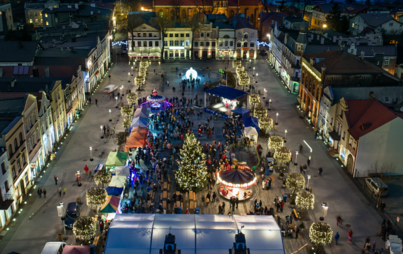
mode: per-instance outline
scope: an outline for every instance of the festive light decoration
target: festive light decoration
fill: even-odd
[[[309,210],[313,210],[314,208],[314,203],[315,199],[314,194],[308,191],[303,190],[297,193],[295,202],[297,207],[301,209]]]
[[[282,164],[290,162],[291,158],[291,153],[290,149],[289,149],[285,147],[281,147],[281,148],[276,149],[273,157],[276,162],[280,163],[280,167],[282,167]]]
[[[237,72],[238,80],[238,84],[241,86],[246,86],[250,84],[250,77],[248,76],[246,71],[242,71],[238,73]]]
[[[115,45],[121,46],[122,45],[126,45],[127,46],[128,45],[128,41],[115,41],[117,42],[112,42],[112,47],[117,46]]]
[[[139,76],[135,77],[135,84],[138,86],[140,86],[144,84],[145,82],[145,76]]]
[[[305,179],[303,175],[299,173],[289,173],[287,176],[285,185],[286,185],[287,188],[292,190],[293,191],[292,195],[293,194],[297,191],[299,191],[303,189],[305,185]],[[287,147],[286,149],[288,149]]]
[[[98,170],[94,175],[94,180],[97,185],[102,185],[102,187],[106,184],[108,184],[111,180],[112,176],[110,171],[106,171],[105,169],[101,169],[103,170]]]
[[[254,108],[253,112],[253,116],[258,118],[259,119],[267,116],[267,109],[263,108],[261,104],[260,102],[256,108]],[[259,99],[260,101],[260,98]]]
[[[133,115],[134,111],[134,110],[133,106],[129,105],[124,105],[126,106],[121,107],[121,112],[122,116],[127,117],[131,117]]]
[[[260,46],[266,47],[270,47],[270,44],[266,42],[262,41],[257,41],[257,45]]]
[[[323,245],[330,244],[332,241],[333,236],[333,232],[329,224],[328,224],[324,222],[316,222],[311,225],[309,232],[309,235],[311,242],[317,245]]]
[[[127,116],[126,118],[125,116],[122,122],[122,126],[126,129],[129,128],[132,121],[132,120],[131,116]]]
[[[273,149],[275,151],[280,148],[284,146],[284,141],[282,137],[278,136],[270,136],[269,139],[268,143],[268,147],[269,149]]]
[[[258,117],[259,128],[266,133],[273,128],[273,119],[270,117],[266,115],[266,116],[259,118]]]
[[[136,93],[128,93],[127,95],[126,93],[126,98],[129,105],[134,105],[137,101],[138,97]]]
[[[95,235],[96,233],[97,225],[96,221],[93,217],[89,216],[85,216],[81,217],[78,217],[75,221],[73,225],[73,232],[76,237],[77,238],[81,240],[88,241],[92,239]]]
[[[86,197],[87,205],[90,206],[96,206],[97,208],[105,203],[107,199],[107,192],[104,188],[98,187],[91,187],[86,193]]]
[[[253,106],[257,106],[260,102],[260,96],[257,94],[250,94],[249,97],[249,103]]]
[[[194,190],[199,187],[203,188],[207,183],[207,169],[206,164],[205,155],[202,151],[202,147],[199,142],[195,137],[193,133],[187,133],[183,145],[183,149],[180,150],[180,158],[178,161],[179,167],[175,175],[176,180],[182,190]]]
[[[233,66],[232,64],[233,68],[237,68],[241,66],[242,64],[241,60],[233,60]]]

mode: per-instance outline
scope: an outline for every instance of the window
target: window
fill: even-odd
[[[137,36],[140,37],[141,37],[141,33],[137,33]]]
[[[164,41],[164,46],[167,46],[167,41]]]
[[[184,34],[182,33],[181,32],[180,37],[184,37]]]
[[[189,40],[186,40],[186,46],[188,47],[190,45]]]
[[[177,40],[175,40],[175,46],[179,46],[179,41]]]
[[[152,45],[152,41],[149,41],[149,47],[150,47],[154,46]]]
[[[4,183],[5,187],[6,194],[7,193],[8,193],[10,189],[10,187],[7,179]]]
[[[18,172],[21,172],[22,168],[21,166],[20,159],[18,159],[17,162],[17,168]]]
[[[384,65],[389,65],[389,59],[385,59],[384,61]]]
[[[143,37],[147,37],[147,34],[145,33],[143,33]]]
[[[206,42],[206,46],[209,47],[210,46],[210,42]]]
[[[241,47],[241,42],[237,42],[237,47]]]
[[[210,33],[208,33],[206,35],[208,39],[210,37]]]
[[[144,47],[147,47],[147,41],[144,41],[143,44]]]
[[[248,38],[248,34],[246,32],[244,35],[245,40],[246,39]]]
[[[244,42],[243,45],[243,47],[248,47],[248,42]]]
[[[173,37],[173,34],[169,34],[169,37]]]
[[[225,41],[225,46],[228,46],[228,41]],[[222,45],[221,44],[221,46],[222,46]]]
[[[15,150],[17,150],[18,146],[17,140],[15,137],[14,144]]]
[[[170,41],[170,42],[169,46],[173,46],[173,41]]]
[[[301,45],[298,45],[297,48],[298,51],[301,51]]]
[[[344,131],[343,134],[342,139],[345,140],[346,131]]]
[[[220,47],[223,46],[223,42],[221,41],[219,41],[219,45]]]
[[[230,41],[230,46],[233,46],[233,41]]]
[[[180,46],[186,46],[184,44],[184,40],[181,40],[180,42]]]
[[[202,40],[200,43],[200,46],[204,46],[204,42]]]
[[[194,43],[195,48],[196,47],[198,46],[198,42],[196,40]]]
[[[46,12],[45,15],[46,19],[48,16],[48,14]]]
[[[179,34],[175,34],[175,37],[179,37]]]
[[[50,22],[46,21],[46,25],[49,25],[49,23]]]
[[[393,22],[391,22],[390,21],[389,26],[393,26]]]
[[[202,34],[199,36],[204,37],[204,33],[200,33]]]
[[[157,41],[155,41],[155,47],[159,47],[159,42]]]
[[[353,29],[355,25],[353,22],[352,25]]]
[[[152,37],[152,33],[149,33],[149,37]]]
[[[138,41],[138,47],[141,47],[141,41]]]
[[[189,33],[186,33],[186,37],[189,37]]]
[[[15,166],[12,166],[12,176],[14,180],[16,177],[17,177],[15,169]]]
[[[29,22],[32,23],[33,23],[33,20],[31,18]]]
[[[250,45],[250,47],[254,47],[255,46],[254,42],[251,42]]]
[[[216,42],[214,40],[212,43],[213,48],[214,47],[216,46]]]
[[[2,162],[1,165],[1,167],[3,175],[5,175],[7,171],[5,163],[6,162]]]

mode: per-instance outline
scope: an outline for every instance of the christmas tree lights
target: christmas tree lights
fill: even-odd
[[[289,149],[285,147],[281,147],[281,148],[276,149],[273,157],[276,162],[279,163],[280,163],[280,168],[281,168],[283,163],[287,163],[290,162],[291,158],[291,153],[290,149]]]
[[[249,103],[253,106],[257,106],[260,102],[260,96],[257,94],[250,94],[249,97]]]
[[[75,221],[73,225],[73,232],[76,237],[77,238],[81,240],[88,241],[92,239],[95,236],[97,227],[96,220],[90,216],[85,216],[81,217],[78,217]]]
[[[305,184],[305,179],[303,175],[299,173],[290,173],[287,175],[286,182],[286,187],[292,190],[294,195],[295,191],[299,191],[303,189]]]
[[[301,209],[308,210],[313,210],[314,208],[314,204],[315,198],[313,193],[303,190],[297,193],[295,202],[297,207]]]
[[[94,175],[94,180],[97,185],[102,185],[102,187],[106,184],[108,184],[111,180],[112,176],[110,171],[106,171],[105,169],[101,169],[103,170],[98,170]]]
[[[266,133],[273,128],[273,119],[270,117],[266,115],[266,116],[259,118],[258,117],[259,128]]]
[[[133,115],[134,111],[134,107],[131,105],[126,105],[122,107],[121,108],[121,114],[125,117],[129,117],[129,116],[131,117]]]
[[[98,207],[102,205],[106,202],[107,198],[107,192],[104,188],[98,187],[91,187],[86,193],[86,197],[87,205],[90,206],[96,206],[98,211]]]
[[[284,141],[282,137],[278,136],[270,136],[269,139],[268,144],[268,148],[273,150],[275,151],[284,146]]]
[[[262,118],[267,116],[267,109],[266,109],[263,107],[262,107],[261,103],[259,103],[257,107],[255,108],[254,108],[253,112],[253,116],[258,118],[258,121],[261,117]],[[259,101],[260,101],[260,97],[259,96]]]
[[[137,103],[137,101],[138,97],[136,93],[128,93],[127,95],[126,93],[126,98],[129,105],[135,105],[133,104]]]
[[[175,175],[176,180],[180,188],[184,190],[194,190],[205,187],[207,183],[207,169],[206,165],[205,155],[202,151],[202,147],[199,142],[196,138],[192,132],[186,135],[184,142],[183,147],[180,151],[179,167]]]
[[[330,244],[332,240],[333,234],[333,232],[329,224],[328,224],[324,222],[316,222],[311,225],[309,232],[309,236],[312,243],[318,245],[323,245]]]

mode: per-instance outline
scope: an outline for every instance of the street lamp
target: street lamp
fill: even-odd
[[[274,124],[278,125],[278,117],[279,113],[277,111],[276,116],[276,123]]]
[[[256,78],[258,75],[258,73],[256,73]]]
[[[89,147],[90,153],[90,161],[93,161],[92,150],[92,146]]]
[[[99,138],[101,138],[102,147],[102,151],[101,156],[101,158],[104,152],[104,142],[103,138],[104,140],[104,135],[103,135]]]
[[[296,151],[296,156],[294,165],[298,165],[297,161],[298,155],[298,151]]]
[[[267,109],[271,110],[271,99],[269,99],[269,108]]]
[[[115,99],[117,103],[116,106],[117,109],[118,107],[118,96],[116,96]]]
[[[325,203],[322,203],[322,216],[319,218],[322,222],[324,219],[327,215],[328,210],[328,206],[327,203],[323,202]]]
[[[285,129],[285,141],[286,139],[287,129]]]
[[[254,76],[255,68],[255,67],[253,67],[253,74]]]
[[[309,190],[309,182],[311,178],[311,175],[307,175],[307,180],[308,178],[306,190]]]
[[[264,95],[263,99],[265,99],[267,96],[267,91],[265,87],[264,90]]]
[[[128,81],[130,84],[130,72],[128,72]]]
[[[103,125],[100,125],[101,132],[101,136],[103,133]]]
[[[110,109],[109,108],[109,113],[110,117],[109,122],[113,122],[112,121],[111,113],[113,111]]]

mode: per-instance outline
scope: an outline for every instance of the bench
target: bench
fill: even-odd
[[[176,201],[176,207],[179,207],[180,205],[180,201]]]
[[[166,209],[167,209],[167,203],[164,199],[164,201],[162,201],[163,208]]]
[[[298,220],[299,216],[296,210],[294,209],[293,208],[293,213],[295,217],[296,220],[297,218]]]
[[[168,177],[168,183],[170,183],[170,176],[168,174],[167,179]]]
[[[163,185],[163,189],[167,189],[167,182],[164,182]]]
[[[162,195],[163,199],[167,199],[167,191],[163,191]]]

